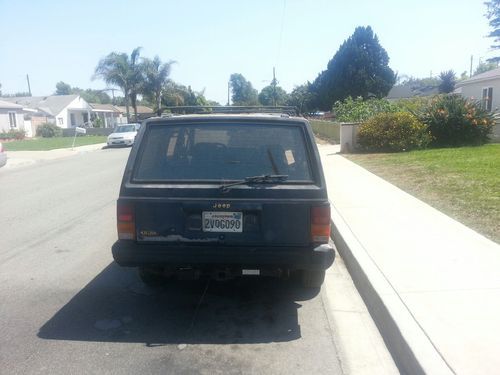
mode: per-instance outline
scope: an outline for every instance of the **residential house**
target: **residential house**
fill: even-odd
[[[460,94],[467,98],[480,101],[482,106],[487,110],[495,113],[497,118],[497,125],[494,127],[491,139],[496,142],[500,142],[500,67],[474,76],[469,79],[458,82],[454,93]]]
[[[0,132],[7,132],[11,130],[25,130],[23,106],[6,101],[0,100]]]
[[[92,109],[88,103],[79,95],[51,95],[53,96],[11,97],[1,99],[9,102],[20,105],[25,108],[37,111],[31,114],[31,124],[34,133],[36,127],[40,124],[46,122],[54,123],[62,128],[68,128],[80,126],[89,126]]]
[[[141,105],[138,105],[137,108],[138,120],[142,120],[155,116],[155,113],[153,109],[149,107]],[[124,106],[116,106],[116,107],[120,112],[121,114],[125,119],[126,122],[126,107]],[[133,122],[134,113],[134,110],[132,106],[129,107],[130,116]]]
[[[407,99],[415,97],[430,96],[434,95],[439,94],[438,87],[432,86],[422,86],[418,87],[410,84],[403,85],[396,85],[392,87],[388,94],[386,98],[390,101],[396,101],[402,99]]]
[[[121,112],[117,107],[111,104],[106,104],[90,103],[90,107],[92,108],[92,113],[91,117],[93,125],[96,126],[98,121],[100,127],[109,128],[114,128],[117,124],[125,122],[123,119]]]
[[[498,112],[500,105],[500,67],[474,76],[469,79],[461,81],[456,84],[455,92],[460,94],[467,98],[473,99],[481,101],[482,106],[489,111]]]

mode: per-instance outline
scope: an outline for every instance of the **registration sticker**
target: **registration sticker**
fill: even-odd
[[[204,232],[243,232],[243,216],[241,212],[228,212],[210,211],[206,211],[202,213],[202,219],[203,225],[202,227]]]

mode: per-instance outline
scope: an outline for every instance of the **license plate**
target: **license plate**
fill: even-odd
[[[241,212],[218,212],[208,211],[202,213],[203,229],[204,232],[242,232],[243,228],[243,216]]]

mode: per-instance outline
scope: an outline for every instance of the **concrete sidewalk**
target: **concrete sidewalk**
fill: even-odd
[[[98,144],[94,144],[71,148],[65,148],[46,151],[6,151],[7,157],[8,158],[7,163],[2,169],[10,169],[33,164],[38,162],[57,159],[79,154],[82,153],[101,149],[106,146],[106,143],[100,143]]]
[[[334,240],[348,268],[401,372],[412,374],[420,373],[435,374],[498,374],[500,367],[500,246],[337,154],[339,146],[319,145],[328,185],[329,196],[332,203],[332,217],[334,224]]]

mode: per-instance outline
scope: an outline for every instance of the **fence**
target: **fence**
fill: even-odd
[[[341,152],[352,152],[356,150],[357,146],[357,135],[360,123],[340,123],[328,121],[314,120],[309,120],[314,133],[318,135],[319,137],[324,138],[333,143],[341,145]]]
[[[332,143],[341,145],[341,152],[354,152],[358,146],[357,137],[360,123],[337,123],[329,121],[315,120],[308,119],[311,125],[314,133],[321,137],[326,139]],[[500,143],[500,113],[495,116],[495,124],[490,135],[490,143]]]
[[[318,135],[319,137],[324,138],[329,141],[336,144],[340,143],[340,124],[335,122],[318,120],[313,120],[309,119],[309,123],[310,123],[314,133]]]
[[[115,129],[111,128],[86,128],[86,135],[97,136],[106,136],[110,135],[113,131]],[[73,128],[69,128],[67,129],[63,129],[63,137],[73,137],[75,134],[75,129]]]

